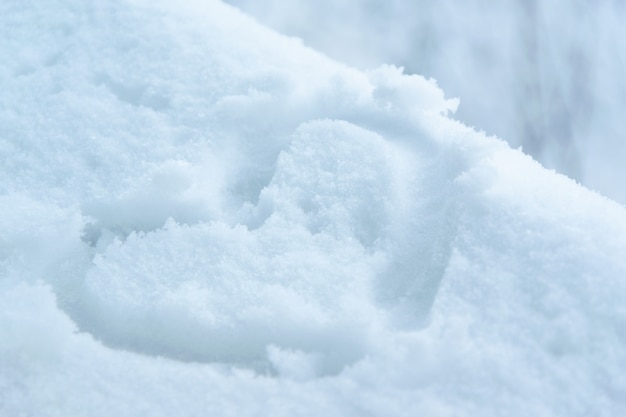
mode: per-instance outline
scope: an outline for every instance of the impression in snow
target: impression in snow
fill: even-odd
[[[423,412],[428,415],[587,415],[614,415],[624,410],[624,325],[626,214],[622,207],[540,167],[529,157],[448,118],[458,101],[446,99],[434,82],[388,65],[365,73],[342,66],[289,39],[268,30],[220,2],[175,2],[54,0],[38,6],[10,0],[0,5],[0,81],[4,92],[0,97],[0,274],[0,415],[108,415],[165,414],[269,415],[403,415]]]

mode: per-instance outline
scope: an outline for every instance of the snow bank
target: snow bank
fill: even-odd
[[[616,415],[625,412],[625,330],[626,214],[623,208],[540,166],[529,157],[448,118],[458,101],[446,99],[434,82],[390,66],[363,73],[338,64],[290,39],[276,34],[220,2],[77,1],[57,0],[36,6],[10,0],[0,5],[0,85],[0,231],[0,415],[343,415]]]

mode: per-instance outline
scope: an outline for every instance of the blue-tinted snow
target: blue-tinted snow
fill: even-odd
[[[431,81],[388,65],[366,73],[350,69],[263,27],[220,2],[75,1],[58,0],[36,5],[10,0],[0,5],[0,161],[0,415],[7,415],[381,415],[618,415],[625,412],[626,259],[626,211],[619,205],[543,168],[528,156],[448,118],[457,106]]]

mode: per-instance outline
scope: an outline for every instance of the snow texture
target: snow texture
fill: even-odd
[[[542,167],[526,154],[450,119],[459,101],[446,98],[435,82],[388,65],[364,73],[337,63],[291,39],[275,33],[219,1],[53,0],[41,3],[6,0],[0,4],[0,362],[0,416],[261,416],[452,416],[573,416],[626,414],[626,258],[626,211],[622,206]]]

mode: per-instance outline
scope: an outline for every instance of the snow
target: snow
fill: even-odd
[[[626,413],[626,308],[622,305],[626,295],[626,211],[622,206],[549,170],[499,139],[475,131],[452,119],[459,100],[446,98],[436,82],[389,65],[365,72],[337,63],[292,39],[274,32],[220,1],[51,0],[44,5],[7,0],[0,7],[0,162],[0,416],[271,415],[280,416],[523,415],[612,416]]]

